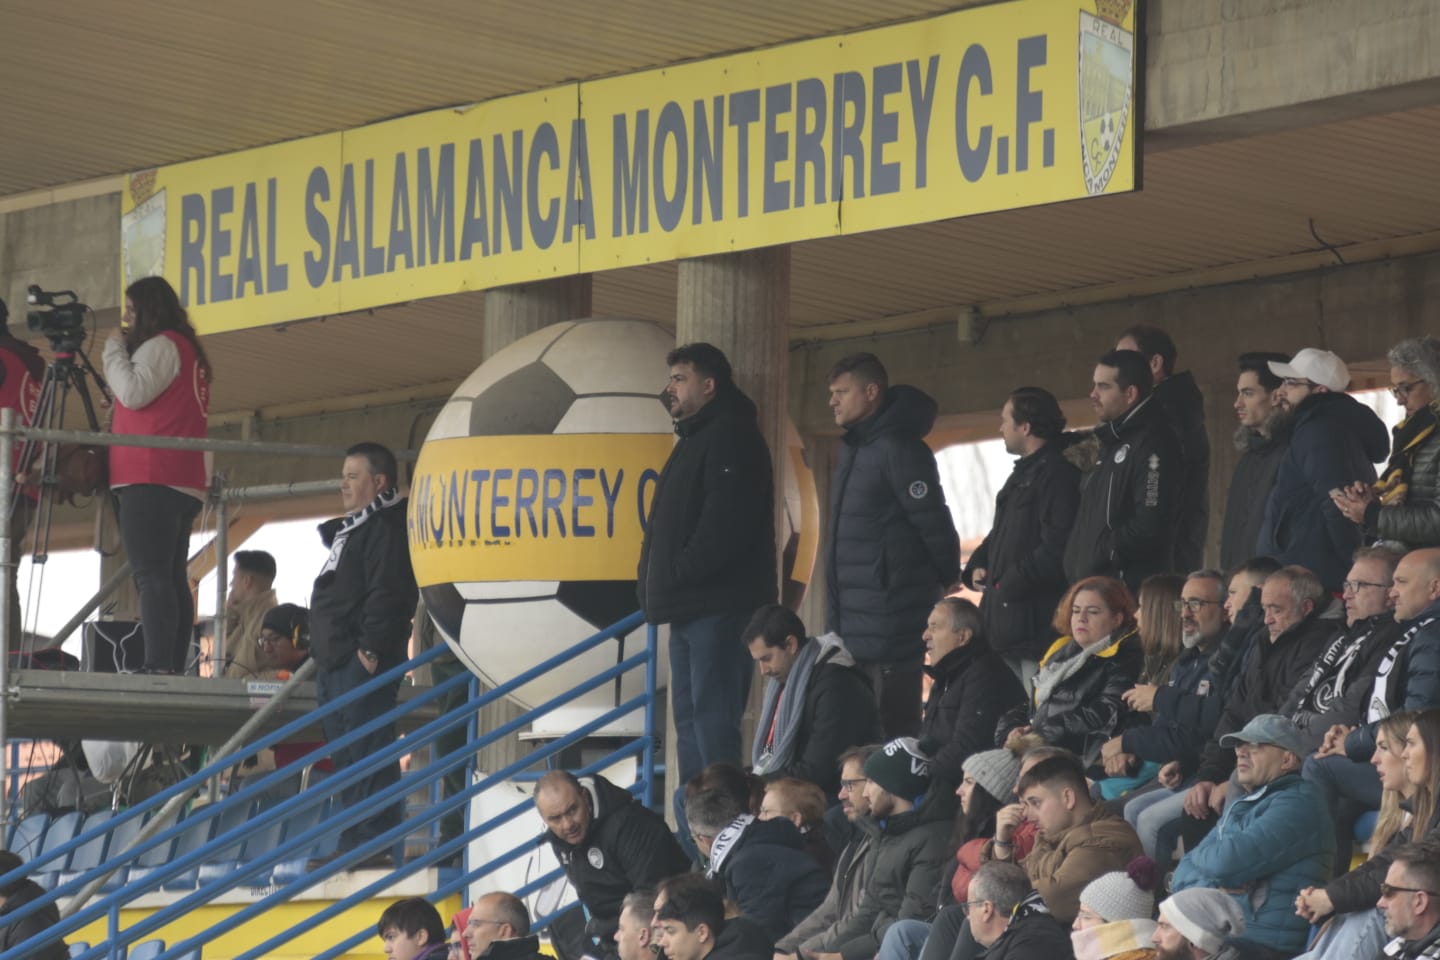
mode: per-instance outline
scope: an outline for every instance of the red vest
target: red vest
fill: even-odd
[[[32,426],[38,405],[44,373],[44,362],[37,350],[28,344],[0,335],[0,408],[11,408],[17,410],[19,423]],[[24,448],[22,443],[17,442],[14,457],[14,469],[19,472]],[[34,499],[36,495],[34,488],[21,488],[25,496]]]
[[[195,349],[186,338],[172,331],[163,331],[160,335],[169,339],[179,351],[180,367],[178,375],[157,397],[143,408],[133,410],[116,400],[112,431],[116,434],[201,438],[207,436],[209,387],[208,379],[198,363]],[[112,446],[110,450],[110,482],[112,487],[130,484],[152,484],[205,490],[210,482],[206,456],[203,452]]]

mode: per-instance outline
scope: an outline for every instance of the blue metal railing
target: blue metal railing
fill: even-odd
[[[644,734],[586,769],[587,773],[629,756],[639,756],[640,781],[633,789],[650,805],[655,768],[657,655],[655,627],[646,627],[646,648],[480,737],[473,734],[478,711],[591,649],[637,629],[644,621],[638,612],[545,661],[509,681],[418,727],[389,747],[266,810],[266,816],[225,831],[194,850],[97,899],[36,938],[0,954],[0,960],[18,960],[42,944],[74,932],[103,917],[109,917],[110,939],[79,955],[85,960],[122,957],[125,950],[215,897],[250,880],[266,877],[279,862],[310,850],[325,837],[436,783],[453,770],[470,767],[478,750],[505,737],[547,713],[639,667],[645,668],[645,690],[640,694],[356,848],[321,869],[298,877],[198,935],[168,948],[161,958],[179,957],[249,921],[335,873],[384,850],[458,809],[469,819],[469,801],[491,787],[553,757],[613,721],[643,710]],[[122,931],[119,924],[120,908],[240,843],[276,820],[323,804],[372,771],[433,744],[460,724],[470,733],[464,746],[402,776],[399,781],[353,808],[334,811],[320,823],[185,896]],[[445,648],[439,646],[367,682],[363,686],[261,738],[243,750],[214,761],[194,775],[0,878],[0,886],[54,863],[63,865],[70,852],[129,821],[160,809],[168,800],[204,783],[252,755],[301,732],[317,720],[439,656]],[[11,923],[73,894],[114,869],[138,863],[142,856],[208,819],[219,818],[297,775],[297,765],[280,768],[219,802],[206,807],[6,916]],[[530,801],[522,801],[437,847],[235,959],[252,960],[358,905],[401,879],[449,859],[479,837],[528,810]],[[304,757],[306,763],[320,759],[473,681],[462,673],[432,688]],[[472,870],[467,866],[430,896],[441,899],[535,849],[539,836]],[[321,955],[335,958],[374,933],[368,925],[353,938]],[[554,872],[527,885],[536,889],[559,877]]]

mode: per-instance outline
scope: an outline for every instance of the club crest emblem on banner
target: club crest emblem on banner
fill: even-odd
[[[1078,73],[1078,106],[1084,175],[1087,192],[1091,195],[1103,193],[1115,170],[1126,140],[1134,94],[1133,88],[1135,47],[1134,31],[1125,28],[1133,0],[1096,0],[1097,14],[1080,11]]]

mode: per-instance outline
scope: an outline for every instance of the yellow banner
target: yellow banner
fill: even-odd
[[[913,22],[531,93],[134,174],[122,203],[123,278],[162,273],[174,283],[203,333],[236,329],[538,279],[908,225],[1138,189],[1137,36],[1134,0],[1015,0]]]
[[[408,525],[412,561],[418,585],[498,581],[633,580],[654,486],[673,445],[670,434],[542,435],[538,436],[489,436],[426,441],[420,453],[410,491]]]

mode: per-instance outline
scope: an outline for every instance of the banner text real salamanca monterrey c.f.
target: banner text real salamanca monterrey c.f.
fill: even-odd
[[[1016,0],[882,28],[524,94],[133,174],[123,200],[123,277],[162,273],[174,283],[203,333],[237,329],[551,277],[881,229],[1137,189],[1138,150],[1136,9],[1131,0]]]

